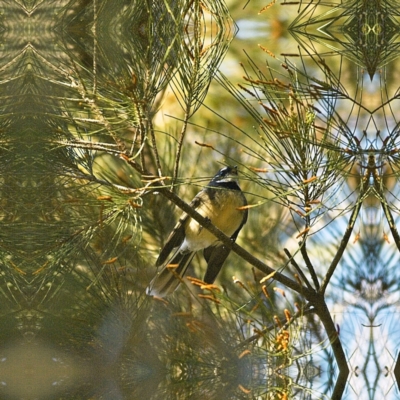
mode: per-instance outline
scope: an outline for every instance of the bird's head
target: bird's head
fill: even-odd
[[[226,183],[233,182],[237,182],[238,174],[237,166],[231,167],[227,166],[219,170],[218,172],[213,178],[210,183],[215,184]]]

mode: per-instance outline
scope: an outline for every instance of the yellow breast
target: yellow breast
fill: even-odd
[[[204,200],[197,210],[202,216],[209,219],[214,225],[228,236],[232,236],[235,231],[239,228],[243,220],[244,212],[237,209],[245,204],[244,196],[241,192],[233,190],[218,190],[212,200],[209,198]],[[198,251],[218,242],[217,238],[206,229],[201,227],[196,221],[190,218],[187,222],[185,230],[186,236],[185,240],[181,247],[181,250]]]

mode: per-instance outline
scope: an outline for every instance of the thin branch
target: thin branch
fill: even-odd
[[[185,114],[181,131],[178,143],[178,146],[175,158],[175,162],[171,187],[173,188],[178,176],[179,172],[179,168],[182,150],[184,140],[185,136],[187,130],[188,122],[190,115],[191,105],[189,104],[188,103],[187,108]]]
[[[301,277],[302,279],[310,290],[313,290],[313,288],[299,265],[298,265],[293,256],[292,256],[287,248],[283,248],[285,253],[288,257],[290,262],[296,270]]]
[[[352,213],[346,230],[339,247],[336,253],[334,258],[331,263],[319,290],[319,293],[324,294],[326,290],[330,280],[334,273],[336,268],[342,257],[346,248],[352,233],[354,226],[355,222],[357,218],[362,205],[362,200],[366,191],[367,190],[363,190],[359,195]]]
[[[306,240],[304,240],[300,247],[300,250],[307,267],[311,275],[316,290],[319,290],[320,287],[317,275],[309,257],[308,254],[306,247]]]
[[[318,315],[324,327],[329,339],[339,370],[339,374],[335,384],[334,390],[331,396],[331,400],[338,400],[342,399],[343,392],[344,392],[349,374],[349,369],[344,351],[337,331],[328,308],[324,300],[323,293],[320,293],[320,301],[313,304]]]

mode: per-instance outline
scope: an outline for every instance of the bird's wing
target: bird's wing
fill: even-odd
[[[230,252],[230,249],[224,245],[219,243],[204,249],[203,254],[208,265],[203,281],[209,284],[212,284],[216,278]],[[244,212],[242,222],[238,228],[231,237],[231,241],[235,242],[238,235],[240,231],[244,225],[247,221],[248,215],[248,211],[247,208]],[[244,206],[248,204],[244,196]]]
[[[203,280],[208,284],[212,284],[216,278],[222,267],[226,259],[231,250],[224,245],[215,245],[209,247],[205,249],[203,253],[208,265],[205,275]]]
[[[156,262],[156,266],[158,267],[164,264],[171,252],[182,244],[185,238],[185,227],[187,222],[190,218],[189,214],[183,213],[177,223],[173,229],[160,253],[158,258]],[[201,204],[201,199],[199,195],[197,195],[190,204],[191,207],[195,209]]]
[[[156,261],[156,266],[158,267],[164,264],[170,254],[173,250],[181,245],[185,237],[185,221],[182,217],[178,222],[169,236]]]
[[[217,244],[204,249],[203,254],[205,259],[207,263],[207,268],[203,281],[209,284],[212,284],[216,278],[230,252],[230,248],[229,248],[222,244]],[[244,221],[231,237],[231,241],[235,242],[238,235],[241,229],[245,222],[245,218]]]

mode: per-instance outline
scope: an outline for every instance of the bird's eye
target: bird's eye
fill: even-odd
[[[229,167],[227,167],[223,168],[220,172],[220,175],[223,176],[229,173]]]

